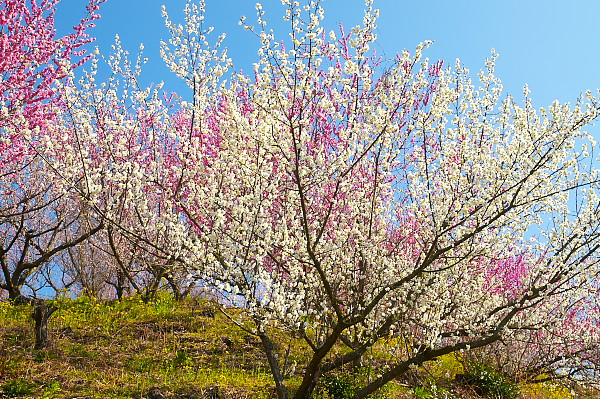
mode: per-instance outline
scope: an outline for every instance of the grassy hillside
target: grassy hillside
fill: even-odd
[[[134,298],[119,302],[107,302],[84,298],[75,300],[65,299],[54,302],[59,309],[51,318],[50,325],[53,346],[48,350],[34,351],[32,311],[28,305],[15,306],[0,301],[0,397],[45,398],[134,398],[138,399],[187,398],[275,398],[273,384],[258,339],[242,331],[225,317],[212,302],[195,300],[178,303],[165,294],[148,304]],[[381,398],[442,398],[517,397],[531,399],[566,399],[576,397],[597,397],[591,392],[570,390],[555,384],[517,385],[494,371],[484,367],[465,370],[460,358],[449,356],[414,371],[411,375],[387,385],[376,397]],[[373,377],[367,364],[382,363],[390,355],[383,346],[371,351],[361,366],[324,378],[317,394],[317,398],[350,398],[353,385]],[[285,370],[292,385],[300,383],[300,375],[295,366],[304,362],[308,351],[301,341],[280,332],[277,343],[286,363]]]

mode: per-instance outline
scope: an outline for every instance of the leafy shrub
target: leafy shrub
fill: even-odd
[[[316,396],[317,398],[330,399],[350,399],[355,398],[355,392],[366,385],[373,380],[374,376],[373,370],[370,366],[354,367],[348,374],[327,375],[322,378],[320,384],[322,388],[320,393],[324,396]],[[387,399],[389,396],[389,386],[386,385],[370,395],[369,398],[374,399]]]
[[[518,386],[503,374],[487,366],[475,363],[471,363],[466,367],[465,380],[469,384],[480,394],[497,399],[516,399],[520,392]]]

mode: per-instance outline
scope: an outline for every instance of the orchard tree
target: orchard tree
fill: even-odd
[[[580,303],[597,294],[599,234],[598,174],[591,156],[595,141],[581,129],[599,117],[598,99],[588,92],[573,105],[556,103],[536,110],[526,88],[523,102],[502,94],[501,81],[494,75],[495,53],[487,62],[476,87],[468,70],[458,63],[453,68],[422,58],[426,43],[387,61],[374,53],[377,12],[368,0],[362,26],[327,33],[321,25],[324,12],[319,0],[305,5],[283,0],[291,36],[284,46],[267,28],[262,7],[258,5],[258,29],[247,26],[261,41],[254,77],[232,74],[226,52],[207,44],[210,30],[203,27],[204,4],[188,3],[184,27],[167,20],[173,38],[163,45],[163,56],[170,68],[190,85],[192,101],[168,103],[151,91],[133,87],[120,95],[109,83],[96,87],[93,78],[69,89],[70,110],[45,140],[52,158],[67,184],[78,189],[106,220],[140,242],[167,265],[177,262],[197,270],[205,281],[245,308],[248,319],[231,318],[244,330],[260,339],[280,397],[309,398],[321,376],[362,359],[370,348],[392,336],[399,346],[396,357],[377,371],[377,376],[355,392],[360,399],[419,365],[443,355],[514,340],[550,345],[557,336],[584,349],[599,345],[597,307],[578,313]],[[274,328],[292,331],[310,347],[309,361],[301,368],[302,383],[290,394],[273,337]],[[560,360],[563,370],[597,362],[594,352],[573,350]],[[131,77],[132,68],[122,68],[120,51],[109,60],[114,71]],[[590,319],[578,330],[564,330],[563,323],[589,315]],[[335,350],[340,343],[348,348],[341,354]],[[594,377],[593,373],[580,373],[579,378]],[[146,231],[151,221],[155,233]]]
[[[159,290],[166,288],[171,291],[176,299],[183,300],[194,287],[194,281],[186,278],[188,273],[175,262],[164,262],[153,256],[138,238],[126,235],[113,225],[109,225],[104,230],[77,245],[62,252],[53,262],[42,269],[44,284],[58,293],[66,290],[71,293],[89,295],[97,298],[108,297],[120,299],[135,294],[145,301],[153,299]]]
[[[64,192],[53,183],[55,179],[46,167],[45,163],[39,157],[34,159],[19,172],[11,172],[15,179],[5,186],[0,186],[4,193],[3,199],[8,199],[7,203],[2,204],[5,211],[0,219],[0,230],[2,238],[0,242],[0,264],[1,270],[0,287],[8,292],[9,298],[14,301],[22,299],[24,286],[28,286],[34,294],[37,290],[34,285],[29,285],[28,281],[45,266],[49,265],[54,257],[84,241],[102,229],[102,222],[89,217],[82,208],[80,196],[71,192]]]
[[[97,298],[106,298],[113,297],[111,288],[115,281],[119,281],[119,271],[113,262],[113,258],[108,252],[108,244],[106,238],[109,227],[100,231],[77,245],[70,247],[56,255],[51,263],[46,264],[40,271],[44,286],[50,288],[58,295],[67,292],[76,296],[85,295]],[[92,215],[81,212],[78,218],[80,220],[67,233],[72,235],[86,225]],[[124,282],[120,293],[125,292],[128,287]]]
[[[25,303],[32,303],[36,305],[32,316],[35,321],[35,349],[43,349],[50,344],[47,327],[48,320],[57,308],[47,305],[44,300],[37,299],[37,291],[44,286],[39,283],[42,269],[56,267],[53,261],[62,252],[76,246],[95,234],[103,228],[103,221],[88,217],[81,205],[81,197],[72,191],[65,191],[55,184],[55,178],[40,157],[34,157],[18,170],[10,171],[11,178],[7,185],[7,179],[0,180],[0,189],[4,194],[1,201],[4,211],[0,220],[0,288],[7,291],[9,299],[16,304]],[[29,288],[30,292],[24,291],[25,287]]]
[[[43,273],[46,285],[52,288],[57,294],[64,291],[78,295],[86,295],[97,298],[106,297],[109,286],[108,282],[111,281],[114,271],[106,261],[107,257],[99,244],[102,231],[77,246],[71,247],[61,253],[60,255],[53,263],[43,270]]]
[[[538,383],[553,380],[564,382],[579,382],[586,379],[597,382],[600,377],[600,355],[597,338],[600,334],[600,312],[598,306],[598,290],[590,289],[588,295],[574,298],[565,297],[561,298],[567,303],[555,303],[556,307],[561,308],[560,313],[551,307],[537,322],[533,331],[529,329],[520,329],[512,331],[494,344],[463,353],[461,358],[468,364],[480,364],[483,358],[495,369],[517,381]]]

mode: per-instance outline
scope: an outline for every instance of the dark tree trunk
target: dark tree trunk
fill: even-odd
[[[120,271],[117,271],[117,281],[115,287],[117,298],[120,302],[123,298],[125,293],[127,281],[122,271],[118,270]]]
[[[44,349],[50,346],[51,342],[49,338],[48,329],[48,321],[50,317],[57,309],[57,308],[53,306],[49,306],[43,300],[35,305],[34,310],[32,317],[35,321],[35,349],[39,350]]]
[[[35,299],[27,297],[19,293],[15,295],[13,295],[9,293],[9,298],[13,305],[31,305],[35,304]]]

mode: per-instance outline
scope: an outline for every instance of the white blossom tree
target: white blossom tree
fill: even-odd
[[[204,4],[188,3],[184,27],[166,20],[174,38],[163,47],[165,62],[190,85],[193,101],[179,103],[171,109],[149,90],[133,89],[123,101],[108,87],[84,83],[83,91],[73,90],[74,112],[47,142],[60,170],[69,170],[66,182],[85,182],[77,186],[93,207],[125,233],[138,238],[165,263],[176,261],[198,271],[205,281],[245,307],[247,319],[231,318],[244,330],[260,338],[280,397],[308,398],[322,375],[362,358],[368,349],[392,335],[401,347],[398,357],[378,371],[378,376],[355,392],[361,399],[413,367],[446,354],[512,340],[552,339],[559,332],[575,348],[598,347],[598,307],[584,307],[588,322],[580,328],[564,329],[565,322],[576,320],[582,301],[597,297],[598,265],[598,174],[593,157],[594,139],[582,130],[600,115],[597,97],[588,92],[573,105],[556,103],[536,110],[526,88],[523,102],[502,94],[501,82],[494,74],[495,54],[489,59],[476,87],[462,64],[449,69],[422,57],[427,43],[387,61],[373,53],[378,12],[368,0],[362,26],[327,34],[321,26],[324,11],[319,0],[301,4],[283,0],[291,31],[285,47],[268,31],[262,7],[257,4],[259,28],[250,28],[261,40],[254,78],[228,73],[232,65],[226,53],[208,45],[209,30],[203,28]],[[299,388],[290,395],[272,335],[273,328],[283,328],[302,338],[311,351]],[[586,363],[593,371],[596,353],[563,347],[560,354],[563,369]],[[78,101],[84,92],[88,96],[104,94],[91,102]],[[149,221],[161,235],[146,234]],[[342,355],[334,355],[339,344],[348,346]],[[78,157],[59,157],[74,149]],[[98,112],[97,104],[105,104],[107,112]],[[578,377],[596,377],[592,370]],[[133,215],[135,223],[118,215]]]

